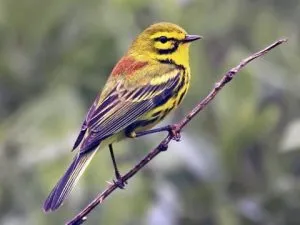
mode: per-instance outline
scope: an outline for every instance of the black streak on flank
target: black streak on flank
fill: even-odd
[[[153,112],[152,117],[158,117],[161,113],[161,111],[159,111],[154,113]]]
[[[184,96],[185,96],[186,90],[184,90],[181,94],[178,101],[178,104],[180,104]]]
[[[180,77],[178,76],[176,76],[173,81],[172,85],[167,88],[158,95],[153,98],[152,100],[155,106],[159,106],[165,104],[173,95],[174,91],[176,91],[175,89],[177,86],[180,79]]]

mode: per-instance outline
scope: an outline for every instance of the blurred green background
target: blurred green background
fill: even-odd
[[[165,123],[175,122],[191,109],[197,102],[207,94],[222,74],[235,65],[243,58],[282,37],[289,37],[289,42],[247,66],[184,131],[181,143],[172,143],[168,151],[160,155],[130,181],[125,191],[118,190],[106,200],[104,204],[91,213],[86,224],[129,225],[284,225],[300,225],[300,76],[300,0],[209,0],[154,0],[150,1],[128,0],[0,0],[0,225],[62,224],[73,216],[107,186],[105,181],[113,179],[113,170],[108,151],[103,151],[97,155],[74,191],[63,207],[54,213],[44,214],[41,209],[43,201],[71,161],[73,155],[70,151],[85,114],[97,93],[102,87],[113,66],[124,53],[134,37],[150,24],[161,21],[167,21],[182,25],[189,33],[202,35],[206,38],[193,44],[191,50],[192,83],[190,91],[180,109],[171,115]],[[115,145],[118,162],[123,174],[129,169],[162,139],[163,133],[135,140],[131,140]]]

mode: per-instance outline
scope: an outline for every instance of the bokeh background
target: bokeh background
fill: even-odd
[[[243,58],[282,37],[289,37],[289,42],[247,66],[184,131],[181,143],[172,143],[168,151],[160,155],[130,181],[125,191],[118,190],[106,200],[104,204],[91,213],[86,224],[134,225],[300,225],[300,76],[300,0],[209,0],[165,0],[140,1],[136,0],[0,0],[0,225],[24,225],[62,224],[73,216],[107,186],[105,181],[113,179],[113,170],[108,151],[103,151],[97,155],[74,191],[63,207],[54,213],[44,214],[41,209],[43,201],[71,161],[73,155],[70,151],[86,111],[103,85],[113,66],[124,53],[135,36],[150,24],[161,21],[175,22],[185,28],[189,33],[204,35],[204,39],[191,45],[192,82],[191,88],[181,108],[171,115],[165,123],[176,122],[207,94],[222,74],[235,65]],[[118,162],[123,174],[163,139],[163,133],[135,140],[131,140],[115,145]]]

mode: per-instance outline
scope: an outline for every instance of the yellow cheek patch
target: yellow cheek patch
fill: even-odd
[[[170,41],[165,42],[167,43],[156,42],[154,43],[154,47],[157,49],[170,49],[174,46],[172,42]]]

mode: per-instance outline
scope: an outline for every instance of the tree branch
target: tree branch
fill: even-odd
[[[283,43],[288,41],[286,39],[281,39],[261,50],[251,55],[243,60],[235,67],[230,70],[216,83],[214,87],[209,94],[192,109],[182,120],[177,123],[172,125],[173,132],[171,133],[162,140],[159,145],[155,148],[149,153],[133,168],[123,176],[123,181],[127,181],[129,179],[133,176],[141,169],[160,153],[167,150],[169,142],[174,139],[178,141],[177,133],[179,135],[182,129],[202,110],[211,102],[218,93],[225,85],[227,83],[231,81],[240,70],[253,60],[260,57],[264,55],[274,48]],[[68,225],[79,225],[83,223],[87,220],[87,216],[97,205],[102,203],[110,194],[118,188],[116,184],[112,183],[101,193],[85,208],[79,213],[70,221],[65,224]]]

